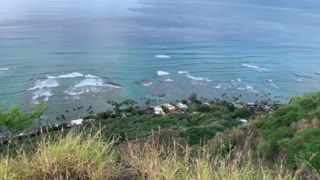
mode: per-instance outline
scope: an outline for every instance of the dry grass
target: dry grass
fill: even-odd
[[[116,176],[117,168],[114,164],[114,154],[113,145],[114,141],[104,142],[99,136],[99,134],[95,134],[94,136],[79,134],[72,132],[57,141],[47,137],[43,137],[42,141],[37,146],[37,151],[33,155],[23,151],[19,152],[17,157],[13,158],[3,158],[1,162],[0,169],[5,169],[0,171],[0,175],[6,179],[98,179],[96,180],[105,179],[111,179]]]
[[[100,138],[100,134],[89,135],[79,134],[72,132],[62,137],[57,141],[47,137],[43,137],[42,141],[38,144],[36,152],[28,153],[22,150],[19,152],[17,157],[2,157],[0,163],[0,178],[5,179],[78,179],[136,179],[159,180],[234,180],[244,179],[247,180],[268,179],[291,180],[307,178],[312,179],[319,179],[319,177],[315,172],[311,172],[312,176],[307,177],[303,175],[308,164],[306,164],[295,172],[288,170],[282,163],[271,168],[265,165],[261,162],[250,158],[250,154],[234,153],[223,157],[219,156],[212,157],[211,153],[205,149],[195,150],[187,146],[182,146],[173,142],[173,145],[168,146],[153,139],[141,140],[129,142],[125,145],[125,151],[119,152],[121,148],[114,147],[115,140],[104,141]]]

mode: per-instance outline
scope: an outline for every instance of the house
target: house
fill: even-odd
[[[178,103],[177,106],[179,108],[182,110],[187,110],[188,108],[188,106],[187,105],[182,103]]]
[[[72,120],[71,123],[72,126],[77,125],[81,125],[83,123],[83,119],[79,119],[75,120]]]
[[[248,120],[244,119],[237,119],[241,122],[244,123],[248,123]]]
[[[174,105],[170,104],[166,103],[168,104],[163,104],[164,107],[171,113],[180,114],[180,113],[176,107]]]
[[[154,112],[156,115],[165,115],[165,113],[162,108],[163,107],[157,106],[155,106],[154,108],[153,106]]]
[[[169,111],[176,110],[176,107],[171,104],[167,103],[162,105]]]

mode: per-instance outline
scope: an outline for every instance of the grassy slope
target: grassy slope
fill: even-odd
[[[254,116],[251,123],[237,127],[239,124],[234,117],[245,117],[251,115],[244,109],[236,110],[223,103],[213,103],[209,106],[200,106],[194,105],[190,110],[201,112],[185,117],[168,116],[162,117],[131,114],[128,118],[102,119],[89,124],[92,131],[103,128],[100,132],[94,134],[90,131],[72,131],[68,133],[55,133],[23,145],[20,141],[15,149],[11,149],[6,153],[2,153],[0,164],[0,176],[6,179],[23,179],[27,178],[38,179],[98,179],[282,179],[319,178],[316,172],[320,170],[319,159],[320,144],[319,140],[320,134],[319,120],[320,114],[320,93],[313,93],[301,98],[294,98],[290,106],[283,107],[273,113]],[[199,144],[200,139],[213,139],[204,144]],[[152,131],[157,132],[160,126],[165,131],[153,135]],[[116,140],[108,139],[114,136],[120,138]]]
[[[73,132],[70,132],[66,135],[62,135],[57,142],[48,137],[43,137],[42,141],[35,145],[36,151],[31,153],[21,150],[18,156],[14,157],[2,157],[0,164],[0,176],[6,179],[114,179],[150,179],[154,180],[161,179],[200,179],[210,180],[215,179],[232,179],[236,180],[241,179],[298,179],[301,171],[293,171],[280,167],[270,167],[266,166],[258,160],[249,159],[247,154],[239,154],[235,157],[231,153],[225,156],[214,156],[208,151],[205,148],[201,150],[195,150],[187,146],[181,146],[173,140],[171,145],[162,143],[155,135],[147,139],[129,142],[118,147],[114,146],[115,140],[111,139],[106,141],[101,138],[101,134],[86,135]],[[164,137],[166,133],[160,132],[157,137]],[[246,162],[242,161],[246,155]]]
[[[257,117],[255,121],[245,126],[231,130],[226,133],[216,137],[212,140],[212,144],[223,141],[225,143],[231,142],[231,146],[244,150],[250,149],[255,152],[260,157],[267,162],[273,163],[281,161],[285,161],[287,166],[292,169],[296,169],[306,164],[312,166],[313,170],[320,171],[320,120],[320,93],[312,93],[306,95],[303,97],[297,97],[292,99],[292,103],[288,106],[282,107],[275,112],[269,115],[265,114]]]

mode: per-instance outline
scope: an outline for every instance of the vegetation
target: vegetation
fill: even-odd
[[[151,135],[152,131],[158,131],[159,129],[166,130],[171,130],[175,131],[179,134],[181,139],[187,140],[191,146],[202,144],[206,140],[213,138],[218,133],[237,126],[241,123],[235,118],[234,109],[228,107],[226,102],[211,102],[207,105],[197,104],[191,104],[186,112],[182,114],[172,114],[170,113],[164,116],[159,115],[149,114],[133,107],[132,108],[115,111],[109,111],[102,113],[100,113],[96,116],[89,116],[88,119],[95,119],[95,121],[89,124],[98,127],[103,127],[103,133],[106,136],[116,135],[120,137],[119,142],[124,142],[128,140],[145,137]],[[253,116],[253,113],[249,114]]]
[[[171,132],[159,132],[147,138],[134,141],[128,142],[120,146],[115,146],[116,139],[112,138],[105,140],[100,132],[94,133],[80,133],[77,131],[71,131],[68,133],[59,133],[58,138],[54,138],[51,136],[43,136],[39,143],[35,144],[33,152],[25,151],[22,146],[17,156],[2,156],[0,163],[0,176],[5,179],[77,179],[81,180],[90,179],[148,179],[152,180],[173,179],[200,179],[209,180],[232,179],[236,180],[241,179],[274,179],[289,180],[299,179],[305,177],[301,169],[294,171],[287,169],[282,166],[267,166],[261,163],[259,159],[255,160],[249,156],[244,163],[243,158],[249,154],[240,153],[234,156],[230,153],[225,156],[218,155],[214,156],[205,148],[198,150],[187,146],[176,143],[173,137],[176,136]],[[313,178],[320,178],[314,172]],[[163,137],[171,137],[162,141]]]
[[[36,108],[33,112],[29,113],[24,113],[20,108],[16,107],[11,108],[9,111],[5,112],[0,111],[0,135],[10,141],[14,137],[33,125],[37,121],[39,128],[41,125],[41,117],[43,114],[47,109],[47,108],[46,104],[42,103],[41,103],[36,106]]]
[[[301,97],[297,97],[293,98],[290,105],[281,107],[278,110],[271,114],[265,114],[255,117],[256,120],[249,124],[243,127],[231,130],[229,132],[215,138],[216,141],[232,142],[231,147],[240,147],[244,150],[250,148],[251,150],[256,151],[263,160],[272,163],[278,162],[280,160],[285,160],[287,166],[292,169],[296,169],[306,163],[312,166],[313,170],[320,171],[320,121],[319,117],[320,97],[320,93],[311,93]],[[244,147],[244,142],[248,143],[248,147]]]
[[[12,135],[23,131],[19,128],[11,130],[11,140],[15,145],[6,146],[5,151],[1,150],[0,159],[0,176],[6,179],[137,179],[319,179],[320,165],[320,93],[313,93],[293,98],[290,105],[281,107],[272,113],[258,113],[247,107],[238,108],[227,102],[218,101],[202,103],[196,98],[188,104],[189,108],[180,114],[168,113],[163,116],[154,115],[149,109],[141,110],[133,100],[120,103],[108,102],[115,107],[113,111],[108,111],[96,114],[91,113],[83,125],[71,129],[46,127],[47,133],[41,133],[34,137],[29,136],[24,138]],[[26,122],[19,126],[29,127],[40,119],[46,107],[41,105],[34,112],[26,114],[14,109],[0,114],[0,122]],[[246,118],[250,123],[241,123],[238,118]],[[1,123],[1,127],[8,131],[8,123]]]
[[[197,94],[196,93],[192,93],[189,98],[189,99],[193,104],[197,99]]]

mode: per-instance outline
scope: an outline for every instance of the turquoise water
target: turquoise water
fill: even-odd
[[[319,90],[320,86],[320,24],[320,2],[313,0],[271,0],[267,1],[249,0],[199,0],[195,1],[187,0],[172,1],[168,0],[120,0],[94,0],[90,1],[78,0],[32,0],[26,1],[12,0],[0,3],[0,100],[7,101],[6,106],[19,105],[27,109],[31,108],[38,102],[44,100],[48,102],[50,108],[48,117],[54,117],[69,108],[93,105],[96,110],[104,110],[108,99],[118,100],[129,98],[139,99],[143,97],[159,99],[159,94],[167,94],[163,101],[170,101],[186,97],[193,92],[197,92],[200,96],[211,98],[219,97],[226,92],[229,96],[242,95],[242,101],[252,101],[271,98],[277,100],[286,100],[278,96],[289,97],[295,95],[301,95],[306,92]]]

